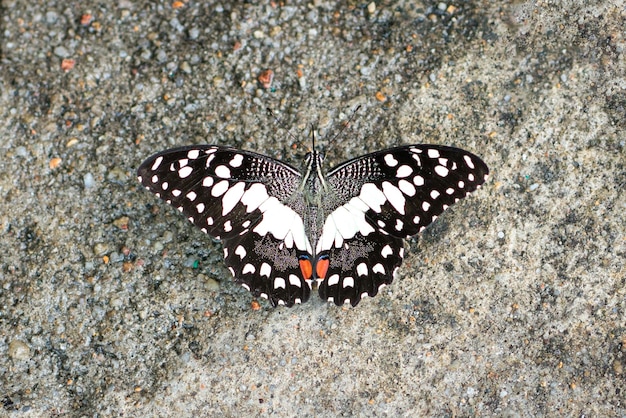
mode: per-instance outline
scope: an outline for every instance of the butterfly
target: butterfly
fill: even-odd
[[[489,168],[478,156],[461,149],[445,146],[420,144],[396,147],[375,152],[345,161],[324,174],[322,153],[314,150],[307,154],[303,172],[286,163],[262,154],[219,145],[193,145],[159,152],[142,163],[138,170],[138,179],[144,187],[177,209],[204,233],[222,241],[225,263],[235,280],[257,297],[267,298],[273,306],[305,303],[316,286],[321,298],[339,305],[346,303],[356,306],[364,296],[376,296],[382,287],[391,283],[404,257],[404,240],[420,232],[450,206],[477,189],[488,178]]]

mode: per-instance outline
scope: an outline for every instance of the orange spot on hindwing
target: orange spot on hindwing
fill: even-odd
[[[326,254],[319,256],[315,264],[315,269],[317,278],[321,279],[325,279],[329,266],[329,256]]]
[[[312,275],[313,269],[309,256],[303,255],[304,256],[299,256],[299,264],[304,280],[310,280]]]

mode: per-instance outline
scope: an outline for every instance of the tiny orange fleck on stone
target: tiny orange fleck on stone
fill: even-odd
[[[257,300],[253,300],[251,303],[251,309],[254,311],[260,310],[261,307],[259,302]]]
[[[109,258],[109,257],[105,255],[105,256],[102,257],[104,263],[107,264],[108,264],[110,259]]]
[[[61,158],[55,157],[49,161],[49,165],[50,169],[57,169],[60,164],[62,160]]]
[[[184,5],[185,4],[181,1],[175,1],[172,3],[172,7],[175,9],[178,9],[183,7]]]
[[[271,86],[272,80],[273,82],[274,73],[271,69],[268,69],[264,71],[257,77],[259,82],[263,88],[267,89]]]
[[[88,26],[92,21],[93,19],[93,15],[89,13],[86,13],[82,15],[80,20],[80,24],[84,26]]]
[[[76,62],[74,59],[66,58],[67,59],[63,59],[61,63],[61,69],[64,71],[69,71],[73,69],[76,63]]]
[[[375,95],[376,99],[381,102],[385,102],[387,99],[385,95],[380,91],[378,91]]]

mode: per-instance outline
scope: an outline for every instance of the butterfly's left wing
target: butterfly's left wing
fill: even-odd
[[[184,214],[188,220],[206,233],[223,241],[225,262],[235,279],[255,295],[267,298],[273,305],[282,304],[289,306],[308,299],[311,289],[302,277],[298,261],[298,254],[310,254],[311,247],[305,232],[302,218],[291,206],[297,205],[301,200],[298,190],[302,179],[299,171],[289,165],[263,155],[228,147],[208,145],[200,145],[172,149],[154,155],[146,160],[138,169],[139,181],[149,190]]]
[[[444,210],[476,189],[487,180],[488,168],[480,158],[464,150],[451,147],[431,145],[410,145],[380,151],[350,160],[334,168],[328,173],[326,181],[334,193],[328,200],[341,203],[334,208],[326,220],[316,247],[316,254],[329,253],[330,263],[326,276],[319,286],[320,298],[332,301],[338,305],[348,302],[355,306],[364,295],[375,296],[382,286],[391,283],[403,257],[403,239],[415,235],[436,219]]]

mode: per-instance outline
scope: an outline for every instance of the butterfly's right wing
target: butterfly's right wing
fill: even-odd
[[[325,280],[321,282],[319,289],[320,296],[339,305],[348,302],[355,306],[364,295],[375,296],[382,285],[391,283],[403,257],[403,239],[415,235],[436,219],[444,210],[477,189],[486,179],[489,171],[486,164],[477,156],[462,149],[433,145],[410,145],[375,152],[348,161],[331,170],[327,176],[327,181],[334,193],[334,201],[345,202],[332,210],[326,220],[320,237],[317,243],[316,253],[329,254],[330,263]]]
[[[209,145],[197,145],[167,150],[154,155],[142,163],[138,170],[138,177],[143,186],[184,214],[188,220],[206,233],[223,241],[226,264],[236,280],[255,295],[268,298],[273,305],[282,304],[289,306],[307,300],[311,290],[302,278],[298,260],[298,253],[311,253],[311,246],[305,233],[301,216],[284,202],[297,200],[301,176],[298,170],[275,159],[259,154],[234,148]]]

